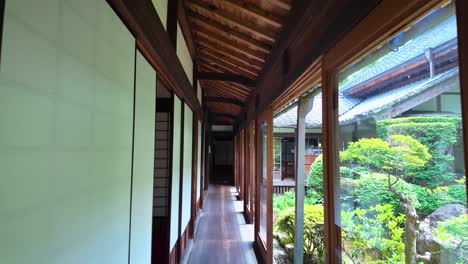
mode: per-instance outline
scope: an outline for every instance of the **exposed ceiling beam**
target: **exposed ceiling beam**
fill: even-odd
[[[265,58],[268,53],[260,50],[252,50],[247,46],[238,43],[230,39],[220,35],[214,34],[207,30],[198,26],[194,25],[193,29],[194,29],[198,38],[201,38],[217,46],[222,46],[225,48],[232,50],[236,52],[241,53],[251,59],[256,60],[262,63],[265,63]]]
[[[204,28],[212,32],[223,36],[240,42],[254,49],[260,50],[267,53],[271,50],[271,46],[272,42],[266,43],[253,38],[250,36],[239,32],[229,27],[212,20],[206,18],[193,11],[188,11],[188,13],[193,22],[200,27]]]
[[[210,52],[204,49],[200,49],[201,54],[205,55],[200,58],[206,60],[209,64],[213,63],[223,68],[228,69],[232,69],[232,68],[240,73],[245,74],[245,75],[254,79],[256,78],[258,74],[258,70],[244,65],[238,65],[232,62],[225,58],[215,55],[214,55]]]
[[[236,99],[223,97],[213,97],[209,96],[205,99],[208,103],[211,102],[222,103],[233,104],[238,106],[243,107],[243,104],[244,105],[242,101]]]
[[[208,89],[220,92],[224,94],[234,96],[242,100],[244,100],[248,98],[249,94],[248,92],[238,90],[227,85],[221,83],[205,82],[205,85]]]
[[[331,0],[327,1],[317,0],[293,1],[290,12],[273,49],[267,59],[265,65],[258,77],[255,90],[248,99],[244,111],[255,108],[255,111],[248,111],[248,117],[246,121],[252,120],[258,112],[262,112],[293,83],[328,49],[376,6],[381,0],[362,0],[357,2],[352,0]],[[287,53],[288,63],[284,68],[284,57]],[[255,100],[255,95],[259,95],[259,101]],[[283,71],[277,69],[285,69]]]
[[[209,43],[206,41],[200,41],[199,44],[200,44],[200,48],[219,55],[229,59],[231,61],[249,67],[251,67],[257,70],[261,70],[262,62],[258,61],[255,61],[245,56],[234,51],[229,51],[219,45],[213,43]]]
[[[232,89],[226,89],[225,87],[218,85],[215,84],[211,82],[205,82],[205,89],[206,87],[207,91],[211,91],[221,96],[234,97],[240,100],[245,100],[248,96],[248,94],[239,92],[239,91]]]
[[[199,59],[203,66],[209,67],[217,69],[220,69],[225,72],[228,73],[240,74],[245,76],[251,79],[256,79],[258,75],[253,74],[242,69],[235,68],[230,65],[229,65],[222,63],[217,63],[202,55]]]
[[[242,75],[225,73],[215,72],[205,72],[201,71],[203,72],[196,72],[196,78],[200,80],[207,80],[220,81],[235,82],[243,84],[250,87],[255,87],[255,80],[250,79]]]
[[[224,113],[220,113],[212,112],[211,110],[211,112],[213,115],[214,116],[225,118],[228,118],[234,120],[238,117],[237,116],[230,114]]]
[[[280,28],[282,25],[282,19],[266,11],[259,8],[255,5],[245,1],[235,0],[226,0],[223,2],[231,6],[236,9],[239,9],[244,12],[256,18],[277,28]]]
[[[290,10],[291,8],[290,4],[285,0],[268,0],[271,2],[275,5],[282,8],[286,10]]]
[[[272,43],[275,41],[275,35],[272,31],[264,30],[266,29],[261,29],[256,25],[246,20],[243,20],[239,17],[237,17],[226,11],[220,8],[215,7],[211,4],[206,2],[201,3],[199,2],[188,1],[188,7],[192,10],[196,12],[197,9],[203,12],[212,14],[214,18],[215,18],[219,21],[223,21],[231,24],[243,30],[248,32],[253,35],[266,40]]]

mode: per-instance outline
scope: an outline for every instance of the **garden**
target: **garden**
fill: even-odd
[[[468,263],[468,222],[465,178],[463,165],[457,164],[456,156],[461,148],[461,117],[432,117],[422,116],[395,118],[376,122],[376,138],[364,138],[348,143],[346,148],[340,152],[340,164],[339,191],[341,208],[338,213],[340,222],[335,223],[341,228],[341,245],[343,262],[348,263]],[[323,168],[322,156],[319,156],[311,166],[307,180],[304,214],[304,263],[324,263],[325,251],[324,247]],[[280,246],[285,249],[291,260],[293,255],[295,198],[293,190],[273,197],[274,215],[274,235]]]

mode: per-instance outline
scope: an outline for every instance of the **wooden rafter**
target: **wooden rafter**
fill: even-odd
[[[227,49],[232,50],[238,53],[242,53],[250,59],[259,61],[264,64],[267,53],[262,51],[257,50],[253,50],[228,38],[214,34],[207,30],[198,26],[195,26],[196,34],[198,38],[202,39],[202,41],[206,41],[217,46],[222,46]]]
[[[194,24],[205,29],[217,34],[234,40],[240,42],[245,45],[247,45],[254,49],[259,50],[266,52],[270,52],[272,42],[267,43],[257,40],[246,34],[241,33],[227,26],[221,24],[213,20],[208,19],[192,11],[187,11],[190,17]]]
[[[239,0],[225,0],[224,3],[228,4],[234,8],[239,9],[248,14],[256,18],[277,28],[280,28],[282,25],[282,19],[268,12],[257,7],[257,6],[250,3]]]
[[[247,96],[243,93],[238,92],[240,91],[232,90],[226,90],[225,87],[219,86],[221,85],[217,85],[210,83],[205,83],[205,88],[206,86],[207,90],[210,90],[216,93],[221,94],[228,97],[235,97],[239,99],[240,100],[245,100],[245,99]]]
[[[217,86],[214,84],[209,83],[205,83],[205,87],[208,91],[212,91],[212,92],[222,96],[234,97],[240,100],[244,100],[248,97],[244,94],[239,92],[232,89],[225,89],[225,87]]]
[[[250,79],[242,75],[225,73],[215,72],[205,72],[201,71],[203,72],[196,72],[195,74],[197,79],[202,80],[209,80],[226,81],[244,84],[245,85],[250,87],[255,86],[255,80]]]
[[[216,90],[224,92],[228,94],[236,95],[243,99],[247,98],[247,97],[249,93],[244,91],[240,91],[229,86],[218,82],[219,83],[214,84],[214,83],[205,82],[206,86]]]
[[[216,20],[231,24],[234,26],[262,39],[264,39],[272,43],[275,39],[275,34],[270,31],[263,29],[247,20],[243,20],[224,10],[216,7],[212,4],[208,2],[203,1],[199,1],[195,2],[192,0],[187,3],[189,8],[193,11],[197,12],[197,10],[211,14]]]
[[[262,62],[252,60],[244,55],[238,53],[234,51],[228,51],[220,46],[220,45],[213,43],[209,43],[205,41],[200,41],[202,42],[199,42],[201,51],[203,49],[214,54],[217,54],[224,57],[228,58],[234,62],[245,65],[246,66],[254,68],[258,70],[262,70],[261,69]]]
[[[291,5],[287,2],[289,1],[283,0],[268,0],[271,2],[275,5],[282,8],[286,10],[290,10],[291,9]]]
[[[225,69],[233,69],[239,73],[241,73],[247,77],[254,79],[255,79],[258,74],[258,70],[254,69],[250,67],[246,67],[242,65],[238,65],[231,62],[230,61],[216,56],[211,53],[201,49],[201,54],[203,54],[202,60],[204,60],[208,62],[208,64],[213,63]]]
[[[252,89],[245,89],[245,87],[239,87],[234,85],[236,84],[232,83],[225,82],[219,81],[215,81],[216,85],[220,87],[224,87],[226,89],[230,89],[234,91],[236,91],[243,94],[250,94],[251,90]]]

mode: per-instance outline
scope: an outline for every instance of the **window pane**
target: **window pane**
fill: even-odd
[[[267,223],[266,219],[267,215],[267,207],[266,203],[267,199],[267,134],[268,128],[267,123],[263,122],[261,126],[261,134],[262,162],[262,173],[260,189],[260,236],[266,246]]]
[[[459,73],[458,64],[456,19],[452,2],[426,16],[342,71],[339,75],[339,129],[340,143],[338,147],[340,161],[339,174],[335,179],[339,181],[340,207],[337,224],[341,229],[342,260],[348,263],[393,262],[467,263],[468,259],[466,238],[468,229],[466,205],[465,170],[463,159]]]
[[[274,158],[281,157],[279,167],[275,167],[273,182],[273,232],[276,245],[273,254],[276,263],[288,263],[294,261],[294,253],[296,232],[295,228],[297,220],[296,215],[301,213],[297,204],[296,183],[299,184],[296,170],[297,154],[303,155],[303,179],[304,197],[302,197],[304,205],[303,246],[303,263],[324,263],[325,259],[324,242],[324,232],[323,181],[321,149],[322,127],[322,96],[319,83],[302,96],[310,98],[309,107],[305,116],[305,135],[304,144],[296,145],[298,138],[297,128],[298,114],[298,102],[294,103],[277,113],[273,120],[274,128],[274,144]],[[302,103],[307,104],[305,99]],[[300,152],[299,146],[303,148]]]

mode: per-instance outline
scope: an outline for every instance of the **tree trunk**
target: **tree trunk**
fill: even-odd
[[[431,258],[431,254],[427,251],[424,256],[417,253],[416,246],[417,237],[419,232],[418,229],[418,216],[414,204],[412,197],[407,196],[403,198],[400,194],[401,204],[406,215],[405,226],[405,234],[406,238],[405,245],[405,263],[410,264],[415,264],[419,262],[429,262]]]

